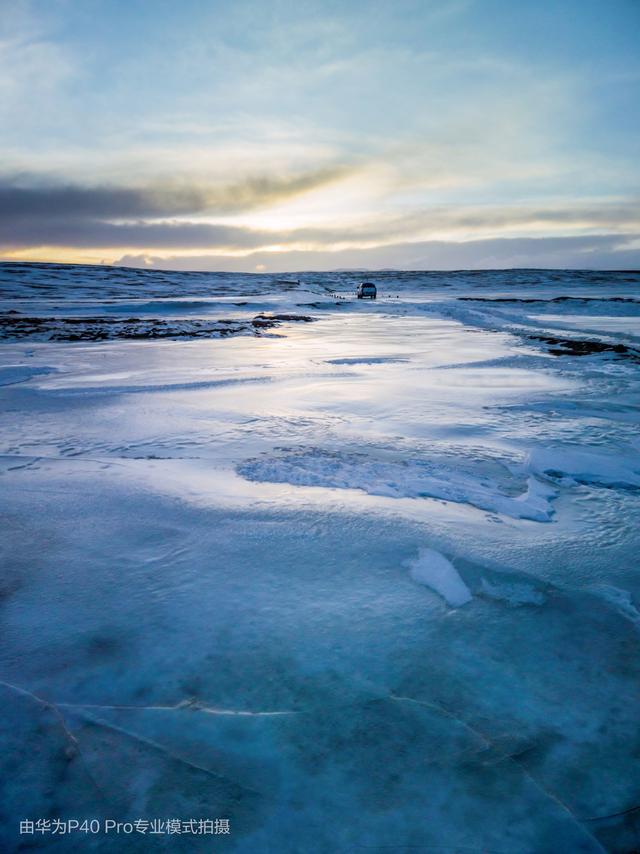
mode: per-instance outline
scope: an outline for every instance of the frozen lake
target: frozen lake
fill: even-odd
[[[47,265],[0,264],[0,484],[4,529],[0,596],[3,796],[1,829],[6,850],[18,849],[20,819],[229,819],[228,837],[88,835],[89,850],[166,850],[257,852],[443,851],[550,852],[632,851],[640,845],[639,729],[640,549],[640,276],[628,273],[506,272],[375,275],[381,297],[373,303],[353,298],[359,274],[301,274],[299,283],[270,276],[158,273]],[[65,849],[65,842],[42,836],[37,844]]]

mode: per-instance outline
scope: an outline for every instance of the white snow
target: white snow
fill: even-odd
[[[602,452],[578,449],[570,446],[553,448],[536,448],[529,454],[529,469],[542,476],[550,476],[555,479],[615,486],[625,486],[640,487],[640,458],[637,453],[616,451]]]
[[[625,316],[594,315],[590,314],[579,316],[552,314],[530,316],[532,320],[550,322],[558,326],[566,326],[570,328],[577,328],[587,331],[593,330],[606,333],[622,333],[634,337],[640,336],[640,323],[637,315]]]
[[[476,465],[477,474],[473,474],[474,460],[452,456],[446,460],[412,459],[405,456],[374,457],[357,451],[352,452],[302,448],[281,451],[276,455],[269,455],[245,461],[238,466],[239,473],[251,480],[338,489],[359,489],[370,494],[399,498],[433,498],[460,503],[466,503],[481,509],[513,517],[545,522],[551,519],[553,511],[550,502],[556,494],[555,488],[529,477],[527,491],[515,498],[501,493],[497,484],[481,473],[481,466]]]
[[[419,557],[410,562],[410,575],[413,580],[430,588],[437,593],[452,607],[456,608],[466,604],[473,599],[470,591],[451,562],[439,552],[429,548],[420,548]]]

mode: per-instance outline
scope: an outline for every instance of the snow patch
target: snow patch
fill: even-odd
[[[530,452],[528,467],[534,474],[560,481],[609,486],[640,487],[640,455],[614,455],[566,448],[544,449],[539,448]]]
[[[530,477],[526,493],[516,497],[502,494],[494,481],[482,474],[480,465],[476,466],[477,475],[468,472],[452,458],[450,463],[436,462],[426,459],[375,457],[371,454],[325,450],[317,448],[282,449],[279,454],[268,454],[244,461],[237,468],[238,474],[250,480],[306,486],[345,489],[359,489],[369,494],[395,498],[431,498],[471,505],[479,509],[512,517],[541,522],[549,522],[553,513],[551,502],[556,493],[553,487]]]

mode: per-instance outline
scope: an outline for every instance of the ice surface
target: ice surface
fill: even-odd
[[[494,599],[507,602],[509,605],[518,606],[531,605],[540,606],[544,604],[546,600],[544,594],[531,585],[524,582],[505,582],[497,584],[484,578],[482,578],[481,591],[484,595]]]
[[[341,365],[357,365],[359,364],[370,365],[407,362],[411,360],[407,359],[403,359],[386,356],[358,356],[354,357],[346,357],[335,359],[327,360],[327,363]]]
[[[37,367],[25,365],[8,365],[0,367],[0,386],[11,385],[28,381],[33,377],[49,373],[56,372],[55,368],[44,366]]]
[[[472,595],[455,568],[448,559],[434,549],[424,548],[420,550],[418,558],[410,562],[410,575],[412,579],[419,583],[429,587],[437,593],[452,607],[459,607],[471,601]]]
[[[0,264],[0,309],[10,329],[16,317],[140,319],[148,329],[165,320],[181,328],[181,340],[42,341],[35,333],[0,341],[0,506],[7,535],[0,540],[0,763],[2,770],[1,850],[17,850],[20,818],[230,818],[232,831],[224,849],[242,854],[370,851],[629,852],[640,848],[638,767],[640,483],[640,364],[617,345],[636,346],[640,330],[640,278],[637,274],[539,271],[376,274],[380,298],[372,305],[353,298],[360,273],[300,274],[300,285],[270,276],[196,274],[48,265]],[[316,323],[288,322],[264,335],[194,337],[228,319],[247,331],[257,314],[313,315]],[[582,339],[589,338],[619,349],[553,354],[543,336]],[[154,840],[153,850],[211,851],[211,840],[184,836]],[[123,851],[122,839],[91,838],[91,851]],[[132,851],[152,850],[143,838],[126,841]]]
[[[594,593],[601,596],[610,603],[627,619],[640,628],[640,611],[635,603],[629,591],[621,589],[613,585],[603,584],[593,586]]]

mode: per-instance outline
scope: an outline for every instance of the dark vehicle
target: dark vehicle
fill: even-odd
[[[377,296],[377,290],[376,286],[372,283],[367,282],[363,282],[358,285],[357,292],[357,298],[360,299],[369,298],[375,300]]]

